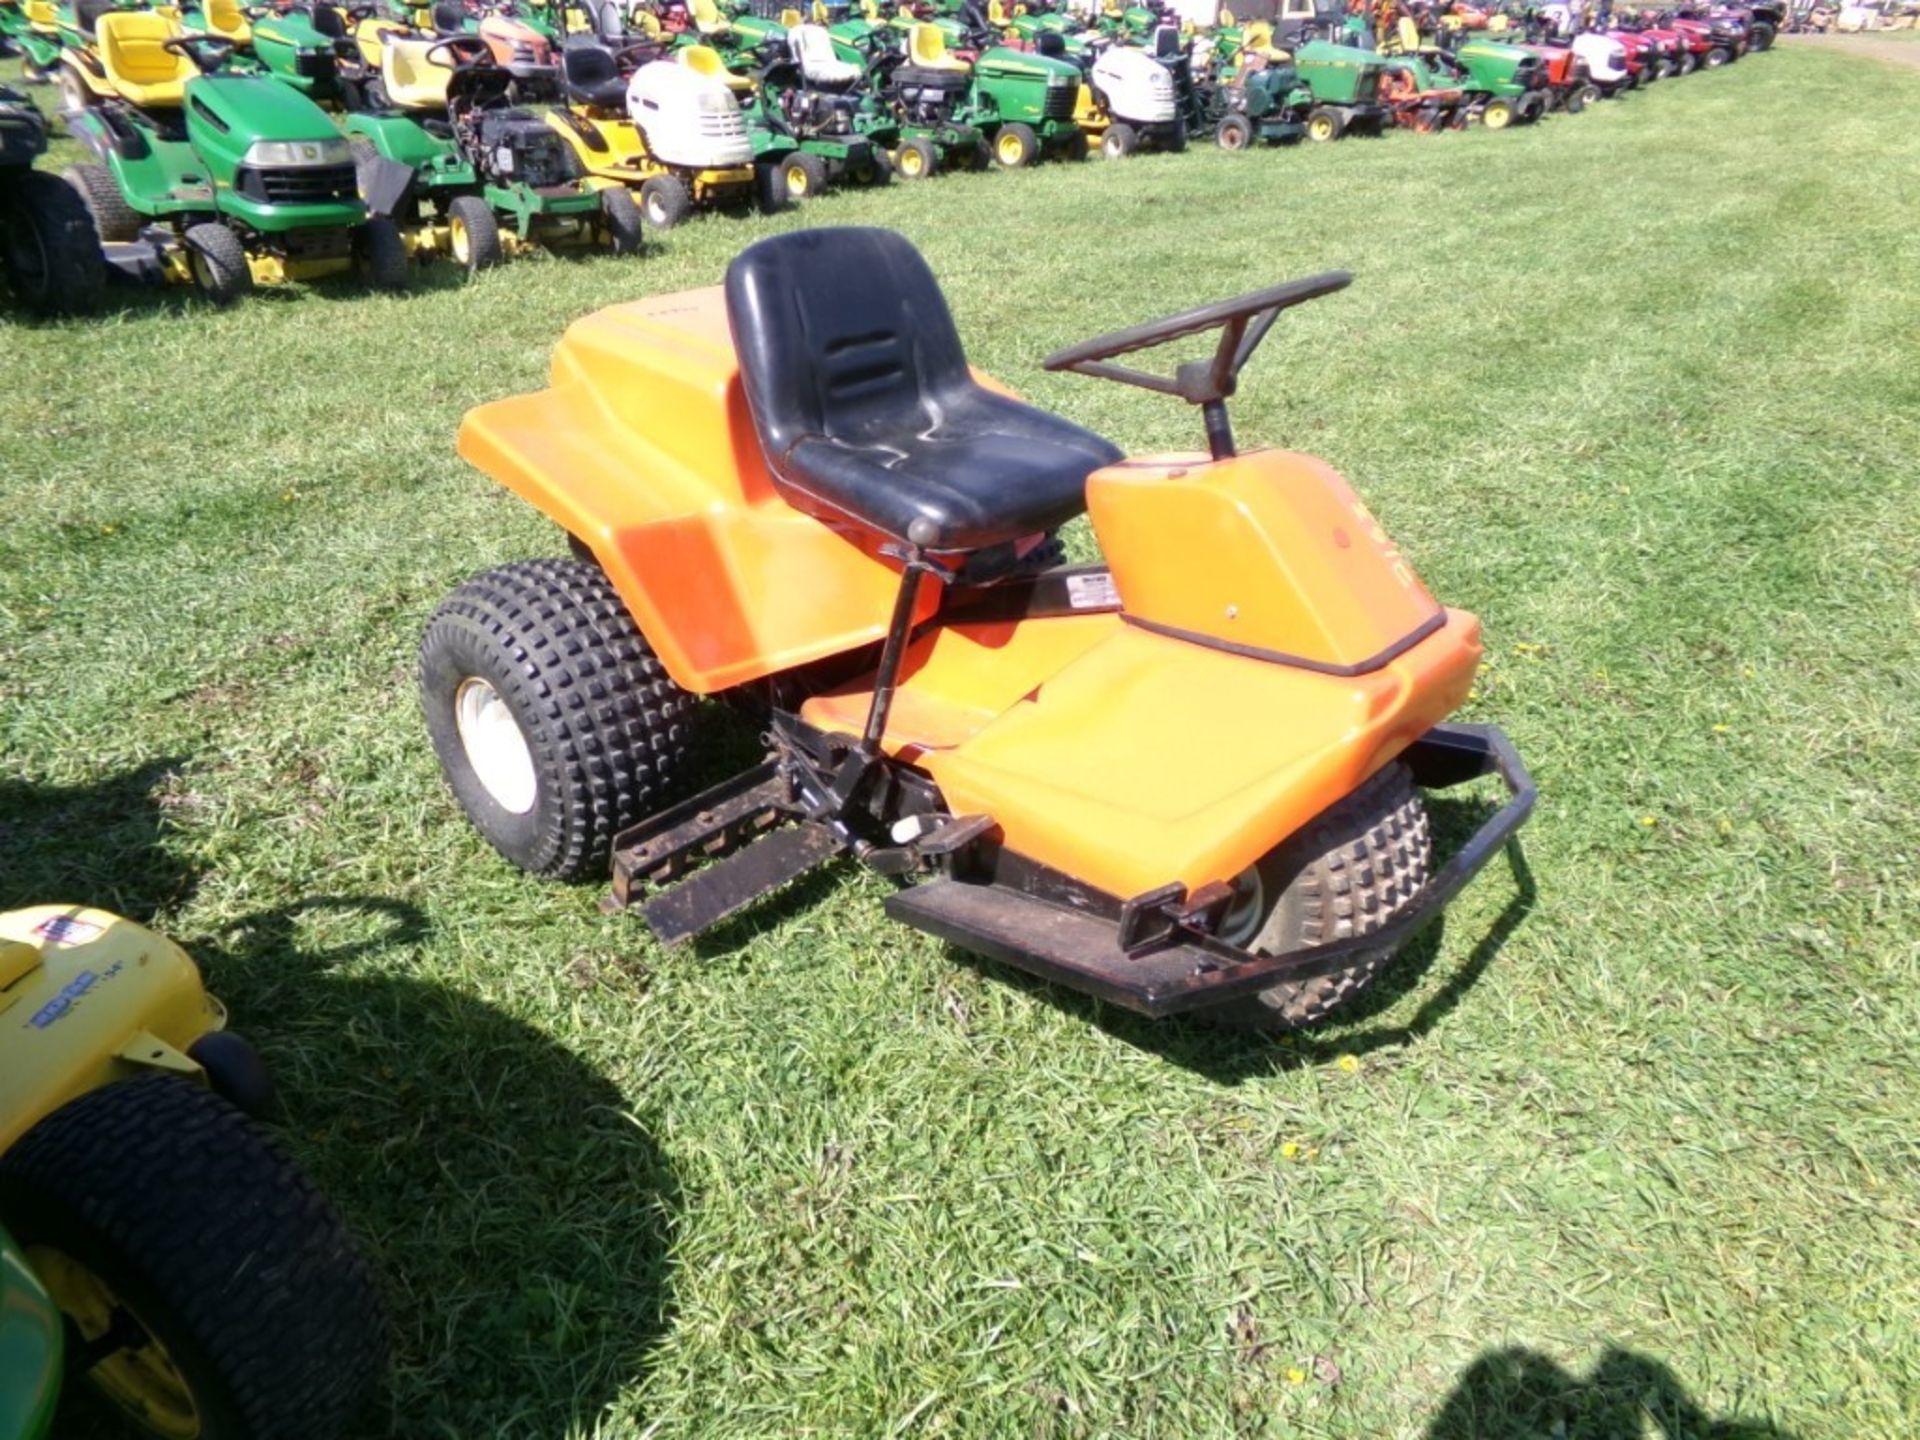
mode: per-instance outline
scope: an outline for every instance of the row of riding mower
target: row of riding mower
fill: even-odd
[[[380,1384],[387,1364],[387,1321],[376,1278],[337,1214],[259,1121],[272,1106],[272,1082],[258,1055],[231,1030],[191,959],[170,941],[124,919],[89,907],[41,906],[0,914],[0,1291],[0,1440],[49,1440],[80,1423],[65,1381],[90,1391],[94,1407],[138,1433],[178,1440],[342,1440]]]
[[[314,102],[274,80],[229,69],[232,40],[182,33],[177,22],[159,13],[115,11],[99,15],[92,32],[105,93],[89,92],[89,104],[67,116],[68,129],[95,159],[69,168],[65,176],[83,197],[109,261],[144,279],[190,282],[216,304],[232,303],[257,284],[357,271],[375,287],[399,288],[410,279],[406,246],[392,220],[370,214],[359,196],[349,144]]]
[[[1437,604],[1352,490],[1322,461],[1280,450],[1238,450],[1226,407],[1242,368],[1285,309],[1344,288],[1344,273],[1285,284],[1065,348],[1044,367],[1150,388],[1200,408],[1207,452],[1127,458],[1102,437],[1029,405],[970,367],[939,286],[909,242],[887,231],[818,227],[764,239],[741,252],[719,288],[625,303],[575,323],[557,348],[548,389],[479,405],[460,425],[459,453],[558,522],[575,558],[507,565],[460,586],[429,620],[419,658],[426,726],[451,790],[480,834],[522,870],[563,879],[613,875],[612,908],[637,907],[663,943],[683,942],[838,856],[906,882],[884,905],[896,921],[1151,1016],[1188,1012],[1262,1028],[1308,1024],[1348,1005],[1514,833],[1535,799],[1523,766],[1498,730],[1449,722],[1470,691],[1481,650],[1477,619]],[[734,709],[767,746],[763,760],[686,799],[694,733]],[[1507,793],[1442,863],[1422,793],[1496,776]],[[1056,528],[1090,512],[1104,565],[1049,566]],[[1210,355],[1159,375],[1122,363],[1135,351],[1218,333]]]
[[[1386,92],[1389,68],[1375,52],[1322,40],[1307,41],[1291,52],[1274,45],[1272,28],[1265,22],[1254,22],[1218,37],[1203,56],[1203,74],[1198,84],[1204,123],[1211,126],[1217,144],[1228,150],[1246,149],[1256,139],[1277,143],[1303,138],[1324,144],[1350,134],[1376,133],[1394,117]]]

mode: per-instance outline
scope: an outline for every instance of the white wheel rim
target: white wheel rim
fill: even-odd
[[[488,795],[507,812],[522,816],[533,809],[538,793],[537,775],[530,745],[505,701],[488,681],[475,676],[463,681],[456,692],[454,706],[456,726],[468,763]]]

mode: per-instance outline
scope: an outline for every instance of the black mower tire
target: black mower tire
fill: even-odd
[[[92,216],[79,192],[73,186],[48,172],[26,171],[14,183],[14,192],[0,212],[0,258],[8,285],[18,303],[32,313],[49,316],[84,312],[96,306],[106,285],[105,259]]]
[[[1690,75],[1699,68],[1699,59],[1693,52],[1688,51],[1680,58],[1678,65],[1677,76],[1685,76]]]
[[[1749,50],[1754,53],[1765,52],[1772,47],[1776,34],[1773,26],[1764,22],[1756,22],[1750,27],[1749,38]]]
[[[195,287],[215,307],[226,308],[236,303],[252,291],[254,282],[244,245],[231,229],[216,222],[205,222],[188,227],[183,238]]]
[[[600,190],[601,224],[615,256],[632,256],[640,254],[645,250],[648,227],[641,211],[630,192],[625,187],[611,187]]]
[[[470,278],[499,264],[504,257],[497,216],[485,199],[477,195],[462,195],[454,198],[447,208],[447,219],[451,237],[456,231],[464,234],[467,254],[463,257],[459,254],[456,241],[450,237],[449,246],[456,262],[462,264]]]
[[[795,150],[781,162],[781,178],[791,200],[802,201],[822,195],[828,187],[829,177],[827,164],[822,157],[803,150]]]
[[[201,1440],[340,1440],[385,1380],[389,1325],[378,1282],[338,1215],[273,1138],[220,1096],[182,1077],[150,1073],[86,1093],[40,1121],[0,1160],[0,1221],[31,1254],[52,1251],[83,1267],[105,1285],[140,1332],[160,1344],[199,1414]],[[127,1414],[103,1393],[107,1408]]]
[[[1162,147],[1167,153],[1178,154],[1186,152],[1189,136],[1188,128],[1185,119],[1177,119],[1173,124],[1173,128],[1167,135]]]
[[[475,827],[505,858],[527,873],[570,881],[606,876],[614,835],[663,806],[683,768],[692,728],[694,697],[672,682],[601,568],[588,560],[541,560],[514,564],[478,575],[447,597],[428,624],[421,646],[420,682],[427,727],[450,788]],[[516,813],[494,796],[473,769],[455,717],[463,685],[482,681],[503,703],[529,749],[536,788],[530,808]]]
[[[117,243],[136,239],[143,222],[142,217],[126,201],[111,173],[102,165],[86,162],[68,166],[62,178],[75,189],[93,218],[94,228],[101,243]]]
[[[1599,103],[1603,95],[1597,86],[1589,82],[1577,88],[1569,98],[1570,102],[1568,108],[1570,113],[1581,113],[1586,107]]]
[[[1232,152],[1244,151],[1251,146],[1255,132],[1252,121],[1244,114],[1230,113],[1220,120],[1215,131],[1215,142],[1220,149]]]
[[[762,162],[755,167],[755,192],[757,209],[764,215],[774,215],[791,208],[792,202],[787,190],[779,164]]]
[[[1708,69],[1716,69],[1721,68],[1730,63],[1734,57],[1732,51],[1722,46],[1715,46],[1710,49],[1704,59],[1704,66]]]
[[[1085,130],[1078,130],[1060,147],[1059,155],[1068,162],[1077,163],[1086,161],[1090,156],[1092,148]]]
[[[930,141],[921,137],[912,137],[903,141],[896,150],[893,162],[895,171],[902,180],[923,181],[932,178],[939,168],[938,151]]]
[[[1326,143],[1340,139],[1346,130],[1346,118],[1340,110],[1327,106],[1314,106],[1306,117],[1306,136],[1308,140],[1317,143]]]
[[[1263,954],[1285,953],[1378,930],[1415,902],[1428,880],[1432,861],[1431,830],[1427,812],[1406,766],[1395,761],[1283,843],[1255,868],[1264,889],[1278,895],[1246,949]],[[1277,985],[1257,994],[1201,1012],[1211,1022],[1237,1028],[1284,1031],[1318,1023],[1357,998],[1387,970],[1395,951],[1385,949],[1364,955],[1349,967],[1322,977]]]
[[[1101,141],[1101,152],[1103,159],[1112,160],[1122,159],[1131,156],[1139,146],[1138,132],[1130,125],[1122,121],[1111,122]]]
[[[644,219],[656,231],[665,232],[680,224],[692,210],[692,196],[685,182],[675,175],[656,175],[646,180],[639,190],[639,206]]]
[[[1041,146],[1037,135],[1031,127],[1021,122],[1011,122],[1002,126],[994,137],[991,146],[993,159],[1002,169],[1019,169],[1033,164],[1040,156]]]
[[[848,166],[846,173],[847,179],[854,185],[869,188],[879,188],[890,184],[893,179],[893,169],[884,150],[874,145],[866,158]]]
[[[374,215],[369,218],[356,236],[357,257],[364,284],[375,290],[394,292],[406,289],[412,280],[412,261],[399,226],[390,216]]]

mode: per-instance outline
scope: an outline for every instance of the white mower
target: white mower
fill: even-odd
[[[1090,132],[1098,132],[1102,156],[1109,159],[1123,158],[1144,143],[1174,151],[1185,149],[1186,127],[1178,115],[1174,82],[1166,66],[1139,48],[1115,45],[1105,48],[1094,61],[1090,75],[1095,114],[1083,123]]]
[[[643,136],[649,153],[664,165],[697,170],[717,169],[751,164],[754,150],[738,103],[725,82],[684,65],[662,60],[639,66],[628,85],[627,102],[628,114]]]
[[[1625,47],[1617,40],[1599,33],[1585,32],[1574,36],[1569,43],[1577,60],[1584,62],[1589,80],[1602,94],[1611,96],[1631,85],[1632,76],[1627,66]]]

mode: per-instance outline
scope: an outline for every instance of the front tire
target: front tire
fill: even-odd
[[[930,141],[920,137],[912,137],[902,142],[893,156],[893,168],[902,180],[917,181],[932,178],[938,167],[938,153]]]
[[[8,284],[20,304],[36,314],[53,315],[83,312],[97,304],[106,284],[104,257],[91,215],[78,191],[50,173],[29,171],[18,176],[13,197],[0,214],[5,224],[0,249]]]
[[[376,1280],[336,1213],[272,1138],[217,1094],[179,1077],[151,1074],[88,1092],[38,1122],[0,1162],[0,1220],[20,1243],[83,1344],[103,1352],[87,1374],[107,1404],[146,1430],[210,1440],[251,1440],[268,1435],[338,1440],[384,1379],[387,1321]]]
[[[1231,910],[1222,925],[1222,937],[1260,955],[1280,955],[1377,930],[1417,901],[1432,866],[1429,817],[1408,769],[1397,761],[1374,775],[1356,791],[1321,814],[1242,877],[1243,919],[1237,926]],[[1202,1013],[1210,1020],[1233,1027],[1280,1031],[1318,1023],[1358,997],[1386,971],[1395,951],[1363,952],[1350,966],[1327,976],[1282,984]]]
[[[254,281],[245,248],[233,231],[220,223],[206,222],[189,227],[183,238],[193,283],[203,296],[216,307],[227,308],[252,292]]]
[[[1040,147],[1038,137],[1032,128],[1024,123],[1014,122],[1002,126],[992,141],[992,151],[995,161],[1004,169],[1018,169],[1032,164],[1039,157]]]
[[[791,200],[800,201],[823,194],[828,184],[828,170],[825,162],[821,157],[805,151],[794,151],[781,165],[782,180]]]
[[[475,828],[508,860],[529,873],[573,881],[606,874],[613,836],[661,806],[683,767],[694,699],[670,680],[604,573],[593,562],[546,560],[511,565],[482,574],[456,590],[433,616],[422,639],[420,680],[427,727],[449,786]]]
[[[1248,149],[1254,137],[1254,128],[1250,119],[1243,114],[1231,113],[1222,118],[1216,127],[1215,139],[1219,148],[1232,152],[1239,152]]]
[[[405,240],[397,223],[389,216],[376,215],[369,218],[356,238],[362,278],[369,288],[396,293],[407,288],[411,280],[412,264]]]
[[[1504,98],[1495,98],[1487,103],[1481,113],[1481,122],[1486,129],[1494,131],[1503,130],[1516,120],[1516,111],[1512,102]]]
[[[1325,143],[1338,140],[1346,129],[1345,118],[1339,110],[1325,106],[1316,106],[1309,112],[1306,122],[1306,137],[1314,143]]]
[[[1109,160],[1123,159],[1133,154],[1138,146],[1138,135],[1132,126],[1122,121],[1111,122],[1101,141],[1101,153],[1103,158]]]
[[[671,229],[685,219],[691,209],[692,201],[688,187],[679,177],[671,175],[656,175],[645,181],[640,190],[640,208],[645,219],[653,229],[663,232]]]
[[[504,255],[497,216],[484,199],[476,195],[462,195],[454,198],[447,210],[449,245],[453,260],[465,269],[470,278],[500,263]]]
[[[614,254],[620,256],[633,256],[643,252],[646,242],[647,225],[642,213],[629,191],[624,188],[607,188],[600,192],[601,222]]]

